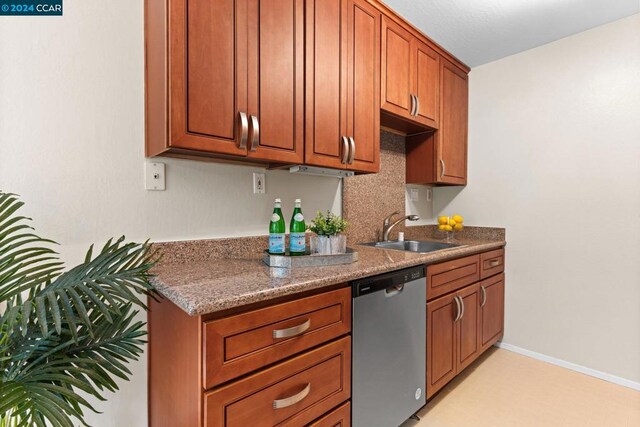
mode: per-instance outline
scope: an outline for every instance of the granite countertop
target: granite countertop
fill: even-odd
[[[288,269],[267,267],[255,251],[244,257],[234,254],[232,250],[228,258],[220,257],[211,259],[181,260],[170,257],[169,261],[155,267],[153,271],[155,275],[152,281],[162,295],[193,316],[214,313],[285,296],[292,295],[386,272],[422,264],[430,264],[494,249],[505,246],[506,242],[503,234],[496,236],[477,236],[458,239],[455,243],[462,245],[425,254],[382,249],[352,244],[353,249],[359,252],[359,261],[348,265],[313,267]],[[169,244],[163,244],[162,251],[168,251]],[[186,242],[180,242],[183,250]],[[433,240],[425,237],[421,240]]]

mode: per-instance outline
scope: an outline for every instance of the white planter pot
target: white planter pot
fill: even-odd
[[[340,235],[328,236],[312,236],[310,240],[311,255],[324,255],[341,254],[346,252],[346,236],[341,234]]]

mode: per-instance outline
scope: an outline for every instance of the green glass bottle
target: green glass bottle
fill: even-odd
[[[300,199],[296,199],[295,202],[294,209],[290,224],[290,249],[289,251],[291,256],[306,255],[306,226],[302,212]]]
[[[274,202],[274,208],[269,228],[269,253],[275,255],[285,255],[285,239],[286,227],[281,208],[281,200],[277,197]]]

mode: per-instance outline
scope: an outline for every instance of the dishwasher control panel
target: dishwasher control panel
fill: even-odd
[[[425,266],[418,266],[402,270],[390,272],[378,276],[357,280],[352,282],[352,297],[354,298],[365,295],[388,288],[393,286],[400,285],[425,277]]]

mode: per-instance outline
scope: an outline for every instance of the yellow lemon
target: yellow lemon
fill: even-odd
[[[456,223],[463,223],[464,221],[463,217],[459,215],[454,215],[453,218],[454,219]]]
[[[445,230],[446,225],[444,225],[440,224],[439,226],[438,224],[438,229],[441,230]]]
[[[438,223],[441,225],[447,225],[449,218],[450,217],[445,216],[442,216],[438,217]]]
[[[444,226],[445,231],[452,231],[453,229],[454,228],[450,225],[446,225]]]
[[[463,225],[462,223],[458,223],[454,226],[454,230],[457,231],[461,231],[463,229]]]
[[[455,226],[457,222],[452,218],[450,218],[449,221],[448,225],[453,226]]]

